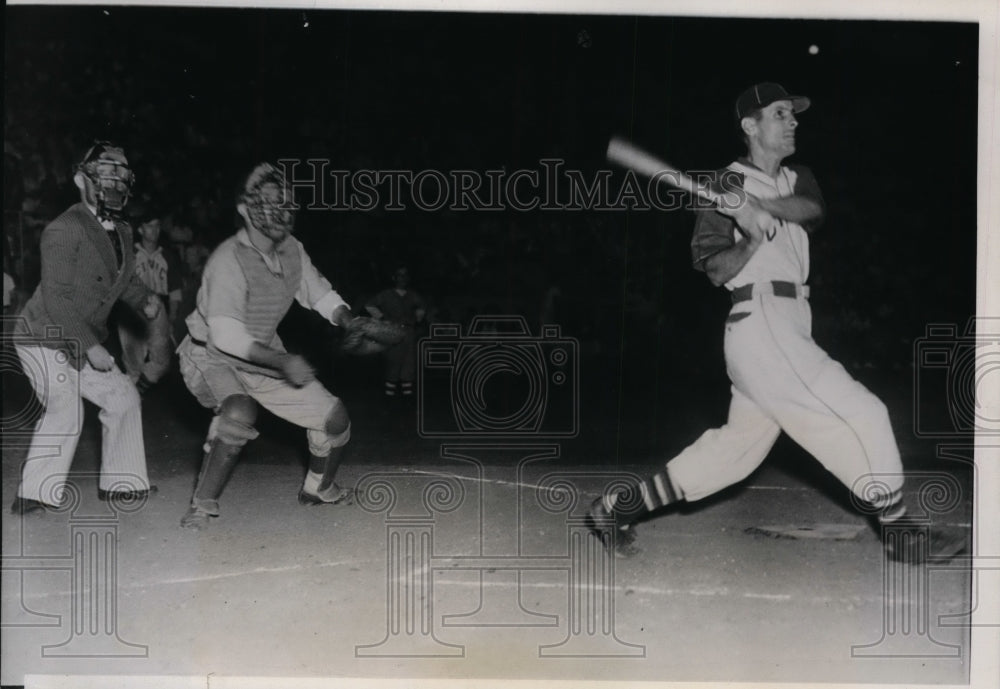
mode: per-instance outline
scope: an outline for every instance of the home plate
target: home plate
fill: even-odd
[[[820,523],[814,524],[763,525],[746,528],[745,533],[756,535],[762,535],[774,538],[837,540],[853,540],[865,529],[866,525],[851,524]]]

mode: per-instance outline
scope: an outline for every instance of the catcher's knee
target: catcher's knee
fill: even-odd
[[[345,405],[338,399],[333,405],[330,410],[325,421],[324,429],[330,436],[337,436],[349,431],[350,425],[350,419]]]
[[[332,435],[325,432],[311,429],[307,431],[307,436],[310,454],[319,457],[327,457],[334,448],[345,446],[349,442],[351,435],[350,425],[346,430],[336,435]]]
[[[338,400],[333,406],[328,414],[322,430],[312,429],[308,430],[307,435],[310,453],[316,456],[327,456],[333,448],[344,446],[349,442],[351,435],[351,424],[345,406]]]
[[[234,394],[226,398],[218,408],[217,415],[213,420],[209,433],[209,441],[217,438],[228,445],[241,446],[248,441],[256,438],[260,434],[253,426],[257,417],[257,404],[251,397],[241,394]]]

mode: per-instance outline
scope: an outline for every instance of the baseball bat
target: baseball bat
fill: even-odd
[[[609,142],[606,154],[607,160],[644,175],[656,179],[658,183],[664,183],[690,193],[710,202],[720,208],[729,208],[732,204],[727,202],[724,196],[714,191],[705,185],[699,184],[691,177],[663,160],[640,148],[624,138],[613,136]]]

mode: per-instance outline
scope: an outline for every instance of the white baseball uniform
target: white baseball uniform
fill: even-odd
[[[747,263],[725,286],[732,291],[734,304],[726,322],[724,348],[728,374],[732,382],[732,397],[727,424],[708,431],[667,464],[667,471],[676,488],[690,501],[703,498],[745,478],[763,461],[782,430],[822,463],[833,475],[857,494],[871,500],[867,477],[874,474],[885,490],[876,490],[876,504],[890,499],[890,494],[902,488],[903,475],[900,457],[885,405],[824,352],[812,339],[807,282],[809,271],[809,236],[801,225],[776,219],[764,242]],[[759,199],[803,195],[822,201],[817,184],[807,167],[782,165],[774,179],[743,158],[728,167],[730,180]],[[703,260],[743,239],[731,219],[717,212],[700,212],[691,246],[696,267],[703,268]]]

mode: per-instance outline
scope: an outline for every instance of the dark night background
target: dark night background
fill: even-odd
[[[914,342],[933,321],[964,325],[975,309],[977,80],[978,28],[975,24],[850,21],[336,11],[125,8],[6,7],[5,63],[5,220],[27,228],[23,246],[13,246],[23,289],[38,279],[31,235],[76,198],[69,171],[94,137],[109,137],[124,144],[139,178],[136,193],[166,210],[210,248],[234,229],[233,191],[251,165],[262,158],[327,158],[338,169],[539,170],[542,158],[559,158],[593,178],[612,132],[625,134],[683,169],[721,168],[742,152],[731,111],[737,92],[755,81],[776,81],[812,99],[812,108],[800,116],[796,161],[811,166],[827,199],[828,219],[812,244],[814,330],[817,341],[864,383],[910,410]],[[580,339],[585,425],[600,414],[618,414],[619,431],[645,450],[663,442],[662,422],[692,435],[724,418],[728,387],[722,355],[722,326],[727,296],[690,267],[688,244],[694,217],[690,211],[376,211],[304,211],[297,230],[315,262],[349,301],[358,302],[384,285],[394,262],[406,260],[441,321],[465,321],[476,312],[521,313],[536,328],[544,293],[557,286],[562,294],[555,313],[565,335]],[[292,331],[320,327],[297,311],[285,326]],[[321,358],[319,337],[299,345]]]

